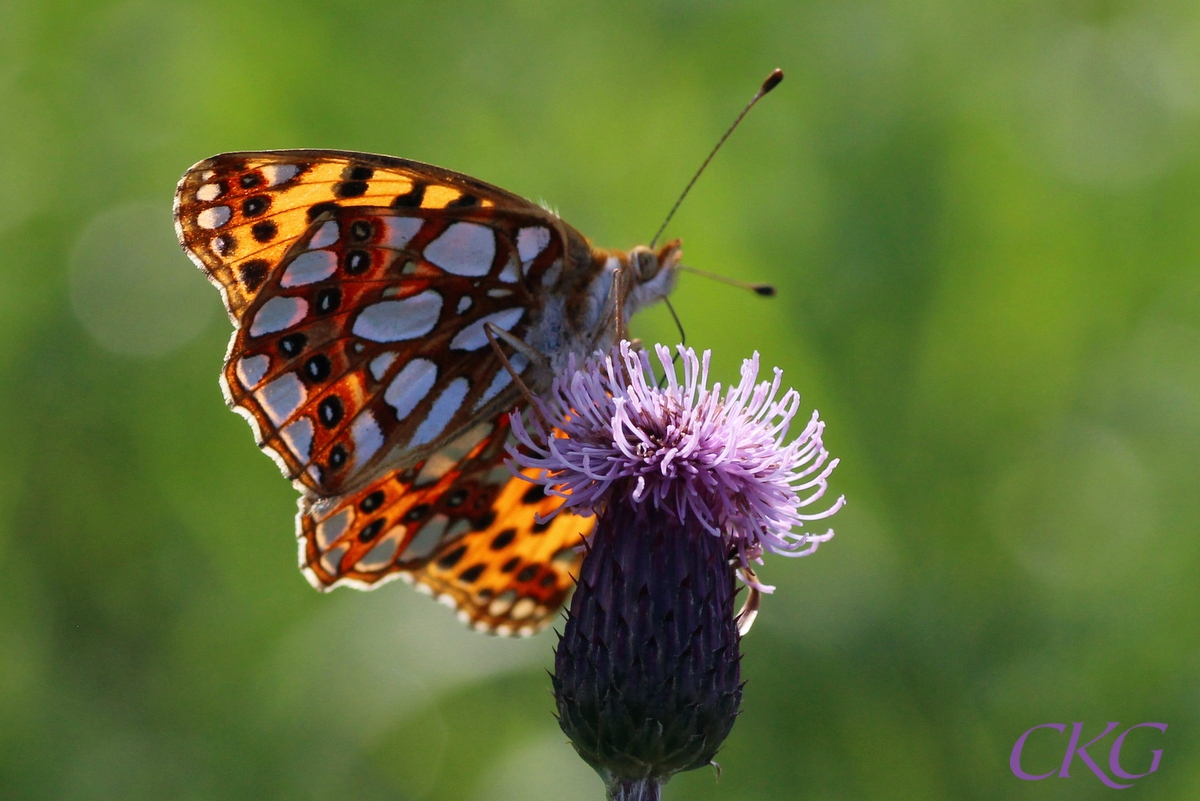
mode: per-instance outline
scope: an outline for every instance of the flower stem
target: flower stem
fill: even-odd
[[[641,779],[620,779],[608,786],[608,801],[661,801],[661,783],[653,778],[643,778]]]

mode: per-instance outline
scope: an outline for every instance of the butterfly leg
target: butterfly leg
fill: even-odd
[[[502,339],[520,353],[529,359],[531,363],[543,371],[549,371],[551,366],[549,359],[519,338],[492,323],[484,323],[484,331],[492,348],[511,377],[524,396],[539,415],[541,414],[540,404],[514,368],[500,346],[499,340]]]
[[[484,326],[484,331],[503,364],[511,371],[511,367],[507,358],[500,348],[497,340],[501,339],[530,360],[531,364],[542,370],[549,370],[551,366],[550,360],[544,355],[528,344],[508,331],[488,321]]]
[[[761,603],[761,592],[753,586],[747,586],[748,594],[741,608],[735,617],[738,626],[739,636],[744,637],[751,629],[756,619]],[[748,568],[744,568],[751,578],[755,577],[753,571]]]
[[[615,335],[618,342],[626,339],[628,333],[623,312],[623,297],[622,290],[624,282],[624,274],[627,268],[619,267],[613,272],[612,286],[609,294],[614,306],[613,311]]]

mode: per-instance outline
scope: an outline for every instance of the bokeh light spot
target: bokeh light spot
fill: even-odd
[[[202,275],[182,255],[174,235],[169,205],[158,202],[139,201],[116,207],[97,216],[86,226],[70,257],[70,292],[73,311],[90,335],[106,350],[123,355],[146,357],[161,356],[180,348],[197,337],[216,312],[217,302]]]

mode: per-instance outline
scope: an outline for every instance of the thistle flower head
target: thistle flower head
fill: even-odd
[[[794,533],[796,526],[834,514],[845,501],[841,498],[816,513],[803,511],[822,498],[835,465],[822,444],[823,425],[815,413],[799,437],[784,445],[789,425],[799,409],[799,394],[790,389],[780,394],[781,372],[776,369],[773,381],[758,382],[758,354],[743,363],[740,383],[725,390],[708,384],[709,356],[680,347],[684,379],[679,379],[667,347],[655,348],[665,383],[660,387],[649,355],[622,341],[612,352],[569,367],[525,416],[513,416],[512,468],[537,468],[539,482],[579,512],[597,514],[556,654],[553,681],[560,724],[580,755],[603,777],[611,801],[653,801],[672,774],[709,764],[734,725],[742,695],[739,622],[734,612],[735,565],[744,581],[762,590],[748,564],[768,552],[799,557],[833,535]]]
[[[740,382],[723,392],[720,384],[708,385],[710,351],[698,357],[694,350],[679,346],[684,378],[680,382],[668,348],[659,344],[655,349],[666,383],[660,389],[650,355],[623,340],[608,355],[594,357],[577,368],[573,362],[531,413],[514,419],[514,434],[524,449],[509,449],[517,464],[542,470],[538,481],[565,500],[564,505],[585,513],[601,512],[617,485],[632,486],[631,499],[698,523],[707,533],[722,537],[741,562],[743,580],[769,593],[745,568],[768,552],[788,556],[807,556],[834,533],[796,533],[807,522],[829,517],[844,505],[844,496],[817,512],[803,511],[825,496],[828,478],[839,460],[830,458],[822,442],[823,425],[815,411],[800,435],[788,444],[783,444],[801,401],[794,388],[780,394],[782,372],[776,367],[772,381],[758,382],[759,354],[743,362]]]

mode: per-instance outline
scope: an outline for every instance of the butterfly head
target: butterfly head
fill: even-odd
[[[637,246],[628,252],[628,265],[629,273],[628,292],[624,300],[624,312],[627,319],[640,309],[666,298],[673,289],[679,269],[681,256],[681,240],[675,240],[664,245],[656,251],[646,246]]]

